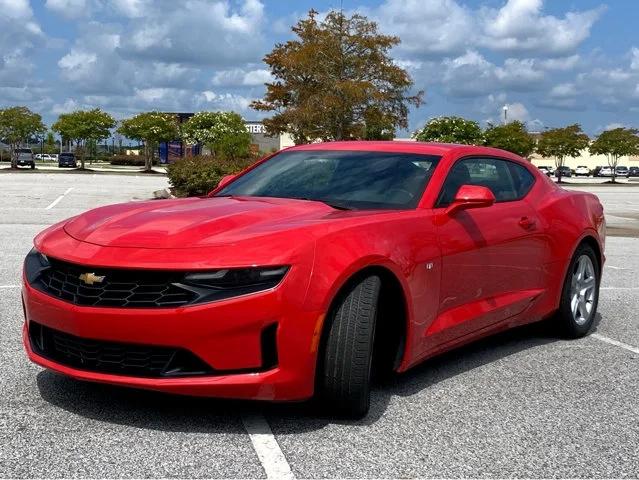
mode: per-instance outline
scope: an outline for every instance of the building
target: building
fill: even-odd
[[[272,152],[280,150],[287,147],[293,146],[294,142],[290,134],[286,133],[273,136],[266,135],[264,125],[259,121],[245,121],[246,125],[252,139],[252,150],[260,152]]]
[[[264,126],[261,121],[245,121],[247,129],[251,135],[251,150],[256,153],[270,153],[294,145],[292,137],[288,134],[283,134],[272,136],[266,135]],[[159,156],[161,164],[171,163],[180,158],[187,156],[199,155],[202,151],[202,145],[189,145],[179,139],[171,142],[164,142],[159,145]],[[175,113],[178,119],[178,123],[181,124],[185,122],[195,114],[193,113]]]

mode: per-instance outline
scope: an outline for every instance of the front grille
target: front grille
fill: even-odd
[[[212,368],[188,350],[169,347],[151,346],[87,339],[61,332],[31,321],[29,325],[29,336],[32,349],[39,355],[66,366],[89,371],[139,377],[171,377],[209,375],[213,373]]]
[[[49,259],[50,267],[42,270],[32,286],[48,294],[77,305],[101,307],[128,307],[151,308],[176,307],[188,304],[196,298],[197,294],[179,283],[185,274],[180,272],[109,269],[94,267],[84,267],[54,259]],[[89,272],[97,277],[104,277],[101,281],[89,284],[79,278]]]

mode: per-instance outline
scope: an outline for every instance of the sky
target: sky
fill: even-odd
[[[262,59],[276,43],[292,38],[290,27],[312,8],[322,13],[340,7],[347,13],[359,12],[378,22],[381,33],[398,35],[403,42],[392,50],[392,57],[412,75],[415,91],[425,90],[425,104],[409,113],[409,131],[398,134],[405,137],[436,115],[459,115],[485,123],[500,121],[506,104],[509,118],[524,121],[532,131],[578,123],[592,136],[615,126],[639,126],[639,1],[635,0],[497,0],[316,0],[0,0],[0,106],[25,105],[41,114],[49,125],[62,113],[79,109],[100,107],[120,119],[147,110],[186,112],[209,110],[234,110],[250,121],[266,116],[249,108],[250,101],[261,97],[271,76]]]

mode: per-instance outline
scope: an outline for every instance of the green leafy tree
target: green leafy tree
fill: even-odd
[[[318,20],[316,11],[311,10],[306,18],[299,21],[292,29],[297,38],[277,45],[263,60],[270,68],[274,81],[266,84],[266,94],[262,100],[255,101],[250,105],[257,110],[275,113],[263,123],[270,134],[290,132],[297,144],[318,140],[344,140],[370,137],[374,131],[407,128],[408,106],[421,104],[423,91],[411,96],[409,91],[413,83],[407,72],[393,62],[389,51],[401,42],[398,37],[380,34],[376,23],[359,14],[348,16],[338,11],[330,11],[322,21]],[[367,129],[367,121],[373,120],[372,111],[376,111],[375,126]]]
[[[478,123],[474,121],[455,116],[443,116],[430,119],[423,128],[414,133],[413,138],[419,141],[449,143],[473,145],[482,145],[484,142],[484,137],[481,129]]]
[[[75,143],[76,147],[76,151],[79,155],[81,164],[81,169],[85,169],[85,158],[88,145],[98,142],[110,136],[111,129],[115,127],[116,123],[112,116],[98,108],[90,110],[80,110],[73,112],[60,115],[57,121],[53,124],[52,129],[61,135],[61,137]]]
[[[45,142],[45,149],[46,153],[50,153],[48,154],[54,153],[57,151],[55,138],[53,132],[49,131],[46,133]]]
[[[518,121],[514,121],[503,125],[495,125],[489,124],[484,133],[485,145],[506,150],[521,156],[527,158],[532,154],[535,148],[535,143],[534,138],[528,133],[523,122]]]
[[[626,128],[615,128],[615,129],[604,131],[590,144],[589,149],[590,153],[597,155],[606,155],[610,167],[612,168],[613,174],[612,182],[616,183],[616,168],[620,157],[627,156],[639,155],[639,130]]]
[[[564,165],[566,157],[575,158],[579,156],[582,150],[586,149],[589,145],[590,141],[589,137],[583,132],[579,124],[575,124],[564,127],[546,130],[541,135],[537,145],[537,152],[544,157],[553,157],[558,170],[558,182],[561,183],[562,179],[562,174],[561,169]]]
[[[145,161],[145,171],[151,171],[152,167],[154,154],[157,149],[160,142],[166,142],[174,140],[179,137],[177,119],[175,115],[166,113],[156,112],[144,112],[122,121],[117,131],[121,135],[130,139],[142,142]]]
[[[17,168],[17,159],[15,151],[21,143],[36,135],[41,134],[47,130],[39,114],[30,111],[27,107],[21,106],[17,106],[0,110],[0,138],[9,145],[10,149],[11,163],[11,168]]]
[[[239,114],[232,112],[198,112],[181,127],[181,135],[186,142],[194,144],[199,143],[206,145],[214,155],[232,159],[246,158],[249,153],[251,142],[251,136],[247,129],[244,121]]]

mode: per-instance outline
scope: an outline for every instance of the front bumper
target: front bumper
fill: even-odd
[[[24,279],[22,292],[26,318],[23,334],[24,345],[29,358],[39,365],[77,379],[190,395],[267,400],[300,400],[308,398],[313,394],[316,353],[317,326],[322,318],[319,312],[305,311],[297,301],[287,299],[299,298],[299,278],[292,272],[276,289],[222,301],[172,309],[153,309],[86,307],[70,304],[34,289]],[[148,378],[107,373],[73,367],[46,357],[34,351],[29,335],[30,321],[60,332],[86,339],[158,346],[169,346],[188,350],[210,366],[216,372],[210,375],[164,378]],[[275,346],[277,353],[277,365],[267,371],[263,371],[262,332],[276,324]]]

